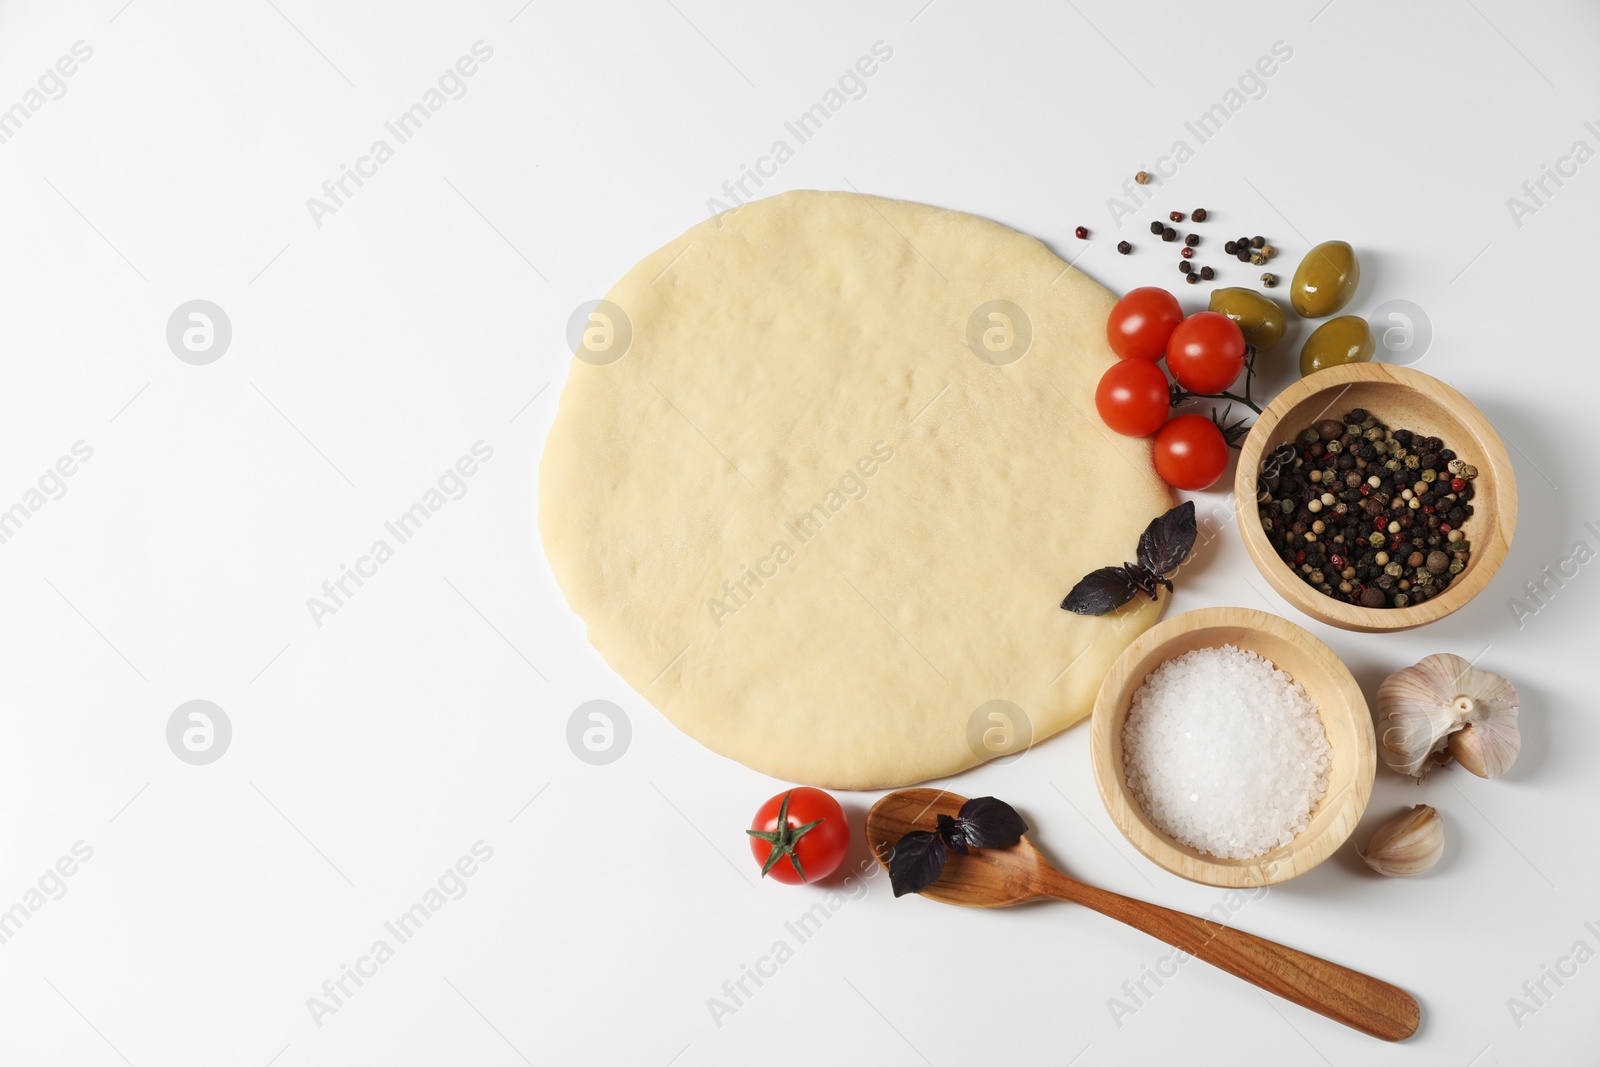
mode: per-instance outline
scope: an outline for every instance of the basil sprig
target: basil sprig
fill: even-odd
[[[894,896],[920,892],[937,880],[947,860],[950,849],[965,856],[971,849],[1002,848],[1016,844],[1027,830],[1026,821],[1009,805],[993,797],[981,797],[966,800],[955,817],[942,813],[937,816],[937,829],[933,831],[913,831],[906,834],[897,842],[889,861],[889,873]]]

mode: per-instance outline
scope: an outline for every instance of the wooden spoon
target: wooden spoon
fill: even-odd
[[[1025,837],[1009,848],[975,850],[964,856],[951,850],[940,877],[920,894],[942,902],[970,907],[999,907],[1043,897],[1072,901],[1119,920],[1275,994],[1370,1035],[1394,1042],[1411,1036],[1419,1026],[1420,1007],[1408,993],[1388,983],[1282,945],[1207,920],[1089,886],[1059,873]],[[967,798],[935,789],[917,788],[892,792],[875,803],[867,818],[867,837],[875,855],[885,867],[897,841],[911,830],[935,830],[938,813],[954,816]]]

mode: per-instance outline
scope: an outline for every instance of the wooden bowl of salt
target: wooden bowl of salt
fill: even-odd
[[[1163,621],[1136,639],[1114,663],[1098,694],[1091,725],[1091,759],[1100,797],[1117,828],[1142,854],[1166,870],[1195,882],[1222,887],[1258,887],[1279,883],[1306,872],[1331,855],[1354,831],[1370,798],[1376,763],[1374,730],[1367,704],[1352,674],[1331,650],[1306,630],[1277,616],[1246,608],[1222,607],[1191,611]],[[1282,751],[1298,762],[1282,771],[1286,782],[1299,773],[1312,744],[1325,786],[1318,795],[1309,778],[1298,821],[1276,785],[1271,761]],[[1293,686],[1251,657],[1222,651],[1226,646],[1254,654],[1291,678]],[[1238,675],[1249,682],[1231,698],[1226,679]],[[1315,743],[1311,704],[1327,746]],[[1123,736],[1136,703],[1135,723]]]

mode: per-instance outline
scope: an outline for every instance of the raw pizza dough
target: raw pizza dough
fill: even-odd
[[[851,193],[794,192],[747,204],[699,224],[631,269],[596,310],[566,384],[540,469],[539,526],[556,577],[599,653],[674,724],[710,748],[782,780],[836,788],[894,787],[950,774],[1049,736],[1088,715],[1104,673],[1124,647],[1158,618],[1160,606],[1141,599],[1110,618],[1079,618],[1057,605],[1087,571],[1132,558],[1140,531],[1172,502],[1152,466],[1149,441],[1112,435],[1094,413],[1094,387],[1113,358],[1103,333],[1115,297],[1031,238],[972,215]]]

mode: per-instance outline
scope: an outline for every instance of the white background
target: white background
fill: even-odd
[[[1236,5],[920,1],[763,6],[707,0],[314,4],[306,0],[8,2],[0,10],[0,108],[11,106],[80,39],[94,54],[1,148],[0,507],[10,507],[80,439],[94,454],[0,550],[6,653],[0,680],[0,908],[10,907],[78,840],[94,854],[0,949],[3,1064],[862,1063],[1594,1063],[1600,963],[1588,962],[1519,1026],[1506,1002],[1598,928],[1593,631],[1600,576],[1586,567],[1519,628],[1508,601],[1580,539],[1599,549],[1593,367],[1595,161],[1516,223],[1506,201],[1600,122],[1593,5],[1322,0]],[[1509,776],[1487,783],[1454,769],[1415,787],[1382,770],[1359,840],[1407,803],[1432,802],[1448,820],[1448,856],[1431,876],[1406,883],[1370,875],[1352,849],[1237,911],[1233,924],[1401,983],[1423,1002],[1423,1031],[1391,1048],[1192,962],[1133,1014],[1115,1021],[1108,1002],[1166,950],[1141,934],[1065,903],[974,913],[892,896],[877,876],[719,1027],[706,1006],[823,893],[760,883],[741,828],[777,783],[710,754],[671,726],[605,667],[556,589],[536,537],[536,465],[566,369],[568,315],[685,228],[879,40],[894,56],[761,190],[854,188],[979,213],[1038,236],[1113,289],[1179,280],[1144,224],[1167,209],[1209,208],[1215,238],[1262,232],[1282,247],[1285,277],[1311,242],[1342,237],[1362,251],[1358,314],[1399,298],[1424,310],[1434,335],[1417,366],[1464,390],[1502,430],[1516,465],[1523,512],[1509,561],[1476,603],[1421,632],[1379,637],[1328,630],[1298,616],[1267,589],[1231,529],[1189,570],[1170,610],[1235,603],[1285,613],[1329,642],[1367,688],[1430,651],[1456,651],[1514,679],[1523,697],[1524,752]],[[963,774],[950,787],[1012,800],[1066,870],[1096,884],[1198,913],[1224,900],[1139,858],[1103,813],[1078,727],[1007,766]],[[422,531],[319,628],[306,604],[480,439],[494,455]],[[494,54],[430,122],[319,228],[305,204],[480,39]],[[494,852],[453,900],[318,1027],[306,1005],[480,839]],[[632,721],[632,747],[609,767],[580,763],[564,742],[568,714],[590,698],[617,701]],[[196,697],[217,702],[233,722],[232,747],[208,767],[181,763],[165,743],[172,709]],[[179,362],[164,340],[168,315],[196,297],[226,309],[234,341],[209,367]],[[1294,54],[1206,144],[1185,130],[1278,40]],[[1119,231],[1106,202],[1181,138],[1195,153]],[[1256,276],[1211,249],[1227,283]],[[857,823],[874,796],[843,797]]]

